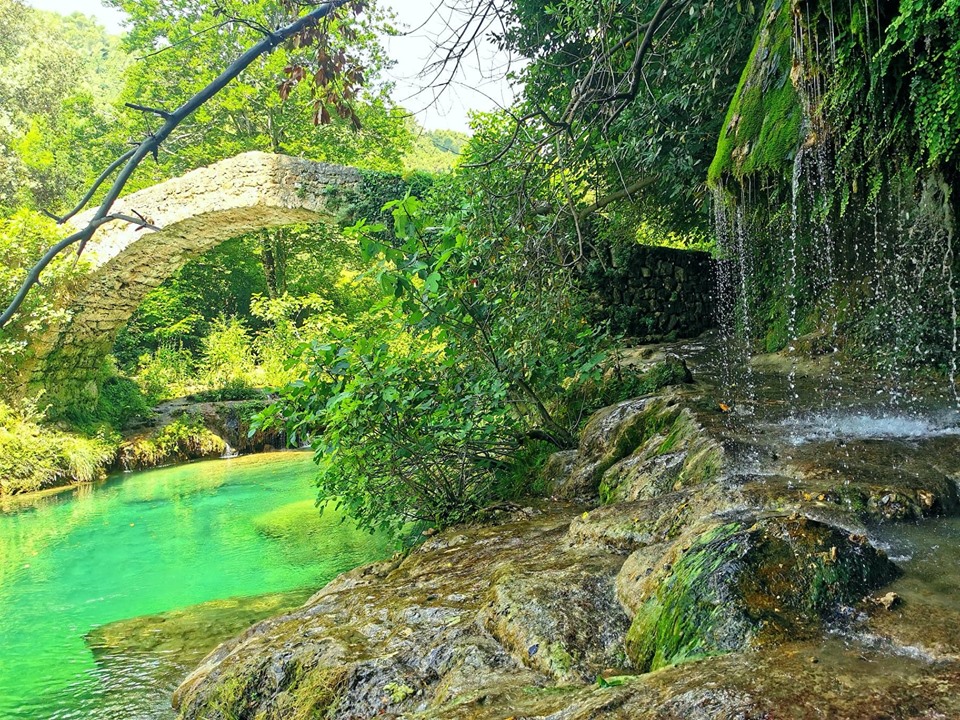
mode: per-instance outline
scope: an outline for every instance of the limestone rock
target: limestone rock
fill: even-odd
[[[626,601],[638,610],[626,640],[628,654],[640,669],[654,669],[683,660],[742,649],[753,643],[808,636],[839,605],[856,603],[868,593],[896,578],[899,572],[882,551],[831,526],[800,517],[773,517],[739,519],[692,532],[666,552],[654,571],[644,575],[634,587],[635,594]]]

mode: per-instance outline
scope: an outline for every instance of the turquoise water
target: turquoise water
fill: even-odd
[[[307,453],[282,453],[199,463],[127,475],[99,486],[48,497],[0,511],[0,719],[119,720],[173,717],[168,703],[172,676],[179,680],[188,666],[176,665],[184,660],[149,652],[97,660],[85,637],[93,629],[120,620],[179,609],[216,599],[251,596],[303,589],[315,590],[341,572],[390,553],[386,540],[360,532],[331,513],[311,512],[313,466]]]

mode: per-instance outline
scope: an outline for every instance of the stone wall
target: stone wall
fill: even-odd
[[[716,322],[712,298],[715,282],[715,263],[708,253],[634,244],[616,246],[607,258],[592,260],[582,282],[595,301],[594,321],[609,321],[612,331],[647,342],[680,337],[693,337],[714,326]]]

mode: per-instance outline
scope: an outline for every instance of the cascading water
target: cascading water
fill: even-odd
[[[874,385],[884,412],[895,414],[929,406],[931,394],[960,408],[956,384],[958,340],[958,314],[954,279],[954,222],[947,184],[934,173],[893,175],[861,188],[839,188],[844,176],[833,165],[845,138],[833,137],[821,110],[829,91],[829,68],[837,62],[836,30],[831,11],[828,25],[829,45],[813,30],[809,4],[793,14],[793,67],[790,74],[802,111],[788,198],[772,184],[747,177],[740,180],[739,193],[719,185],[713,189],[714,228],[721,257],[717,298],[727,361],[739,366],[724,371],[725,395],[748,405],[755,392],[750,362],[766,323],[783,322],[778,342],[792,362],[785,389],[791,414],[807,411],[826,412],[846,406],[845,376],[861,361],[856,380]],[[820,381],[801,399],[797,384],[797,365],[801,355],[813,356],[821,369]],[[883,42],[879,19],[864,1],[869,48]],[[769,267],[775,268],[766,288],[761,291],[753,274]],[[946,376],[932,392],[929,379],[938,372]],[[737,149],[743,154],[755,151],[749,145]],[[780,242],[769,236],[781,227]]]

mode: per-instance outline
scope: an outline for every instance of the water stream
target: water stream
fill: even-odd
[[[322,516],[313,508],[311,478],[315,472],[308,453],[279,453],[192,464],[128,475],[97,486],[4,508],[0,515],[0,718],[7,720],[100,720],[173,718],[168,699],[173,688],[207,651],[255,620],[293,606],[341,572],[389,554],[393,546],[383,538],[361,533],[330,511]],[[144,620],[111,624],[143,616]]]

